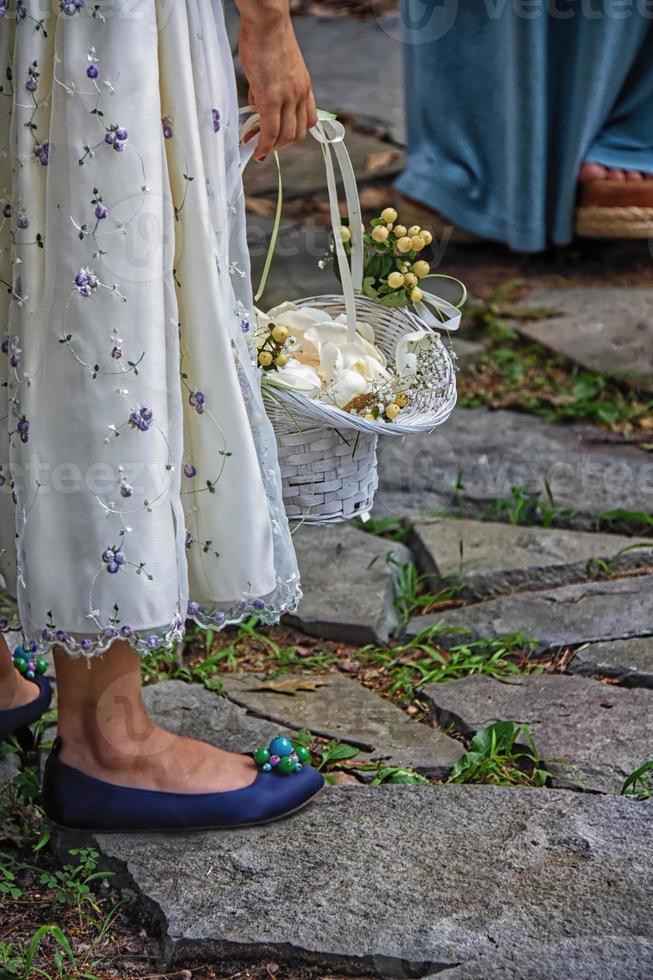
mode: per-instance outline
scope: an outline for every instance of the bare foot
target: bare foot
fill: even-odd
[[[64,739],[61,754],[62,761],[96,778],[121,786],[181,793],[213,793],[240,789],[251,784],[259,771],[251,757],[231,753],[203,742],[171,734],[147,719],[147,728],[136,740],[125,740],[122,746],[111,745],[99,735],[93,742]]]
[[[10,672],[4,672],[0,679],[0,710],[9,710],[24,706],[37,699],[40,694],[40,688],[33,682],[25,678],[14,668],[12,663]]]
[[[623,182],[628,181],[639,182],[643,180],[653,180],[653,173],[648,173],[632,170],[626,170],[618,168],[609,168],[597,163],[589,162],[582,165],[579,174],[579,183],[586,184],[598,180],[606,180],[616,182]]]

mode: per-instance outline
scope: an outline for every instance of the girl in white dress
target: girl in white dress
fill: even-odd
[[[257,773],[251,759],[166,733],[146,716],[140,696],[139,657],[181,641],[187,619],[216,630],[255,614],[271,624],[300,598],[299,576],[283,506],[273,433],[263,406],[252,344],[252,309],[239,146],[239,122],[234,69],[218,0],[0,0],[0,268],[3,331],[0,370],[0,572],[18,603],[20,622],[0,622],[2,631],[21,629],[26,656],[35,660],[53,649],[58,685],[60,763],[116,786],[185,794],[212,794],[250,787]],[[302,138],[317,119],[310,81],[292,29],[287,0],[240,0],[240,55],[250,86],[249,100],[261,115],[256,159]],[[0,638],[0,728],[45,691],[14,670],[6,643]]]

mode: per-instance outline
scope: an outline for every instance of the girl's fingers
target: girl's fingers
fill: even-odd
[[[262,162],[275,147],[278,140],[281,123],[281,106],[268,105],[260,110],[260,129],[259,142],[255,154],[256,161]]]
[[[305,100],[302,100],[297,109],[296,120],[296,126],[294,138],[294,142],[300,142],[305,138],[308,128],[308,108]]]
[[[312,89],[309,93],[307,104],[308,126],[309,129],[316,125],[317,121],[318,121],[316,105]]]
[[[279,150],[295,141],[295,136],[297,121],[297,105],[288,102],[282,107],[280,126],[275,146],[275,150]]]

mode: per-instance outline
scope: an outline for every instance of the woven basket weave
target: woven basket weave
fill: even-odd
[[[397,422],[368,421],[325,402],[319,402],[299,392],[279,386],[268,388],[266,406],[276,434],[286,510],[290,520],[316,524],[337,522],[369,514],[378,484],[376,452],[379,434],[399,436],[433,429],[447,419],[456,404],[455,370],[451,356],[437,334],[440,350],[440,375],[433,378],[433,386],[427,399],[418,406],[406,406]],[[434,333],[417,315],[406,309],[388,309],[366,298],[356,297],[357,318],[373,326],[377,345],[392,362],[397,343],[403,335],[417,331]],[[295,306],[321,308],[334,318],[346,310],[343,296],[326,295],[295,300]]]

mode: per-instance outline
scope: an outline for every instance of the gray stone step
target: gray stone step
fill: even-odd
[[[409,638],[415,636],[424,628],[440,623],[445,633],[440,640],[449,647],[466,639],[492,638],[520,632],[536,642],[539,652],[590,642],[653,635],[653,575],[642,575],[619,579],[562,586],[555,589],[506,595],[465,607],[413,618],[407,625],[406,633]]]
[[[586,676],[600,676],[613,678],[626,687],[640,687],[653,688],[653,638],[638,638],[627,640],[618,640],[591,644],[576,651],[566,670],[571,673]]]
[[[493,522],[433,518],[414,521],[409,542],[418,568],[427,578],[429,586],[435,590],[448,582],[459,581],[464,583],[460,595],[478,598],[535,588],[547,588],[594,578],[608,562],[612,571],[641,567],[653,568],[653,539],[639,541],[624,536],[536,527],[524,527]]]
[[[283,149],[279,155],[283,181],[283,200],[321,195],[326,202],[328,198],[324,158],[320,144],[310,137],[303,142]],[[401,149],[370,134],[359,132],[348,125],[346,133],[346,144],[359,185],[368,180],[388,179],[398,174],[404,167],[404,154]],[[278,184],[278,173],[274,156],[270,155],[264,163],[252,162],[246,169],[244,175],[245,194],[255,196],[271,196],[276,199]],[[342,191],[342,182],[339,170],[336,166],[336,177],[338,186]]]
[[[202,740],[230,751],[240,753],[250,753],[261,744],[267,744],[279,731],[279,726],[271,722],[251,716],[246,710],[200,685],[189,684],[179,680],[163,681],[147,686],[143,690],[143,698],[146,708],[154,721],[172,733]]]
[[[653,289],[607,286],[578,286],[566,289],[540,289],[530,294],[526,305],[559,310],[561,315],[551,319],[517,321],[513,324],[521,334],[578,363],[589,370],[618,378],[653,392]]]
[[[653,758],[653,693],[648,690],[608,686],[587,678],[558,675],[528,675],[508,683],[479,675],[423,688],[421,693],[428,701],[439,725],[453,724],[465,734],[473,733],[495,721],[508,720],[529,725],[540,753],[560,784],[595,791],[619,793],[626,777],[643,763]]]
[[[277,719],[282,727],[301,728],[362,747],[357,761],[386,759],[390,765],[411,767],[430,775],[446,775],[465,750],[461,743],[438,731],[412,720],[401,710],[354,681],[339,674],[306,677],[321,686],[285,694],[284,681],[302,680],[293,675],[270,682],[259,680],[255,675],[225,675],[225,691],[240,705]]]
[[[549,942],[545,939],[537,945],[537,949],[515,949],[507,953],[500,951],[447,971],[447,980],[572,980],[650,980],[650,964],[653,959],[653,941],[637,937],[624,937],[610,934],[605,936],[590,936]]]
[[[397,626],[398,620],[394,605],[397,567],[412,560],[412,555],[405,546],[362,531],[351,522],[324,526],[301,525],[293,535],[301,576],[304,596],[295,615],[286,617],[285,621],[311,635],[355,644],[384,643]]]
[[[653,513],[653,456],[638,447],[611,442],[609,433],[594,426],[551,424],[516,411],[457,408],[446,423],[432,433],[410,436],[404,440],[380,439],[380,487],[375,504],[376,516],[416,514],[428,509],[462,508],[471,515],[486,511],[494,500],[512,501],[512,487],[523,486],[545,501],[548,482],[559,510],[570,508],[574,515],[565,519],[568,524],[583,528],[594,527],[596,516],[616,508]]]
[[[576,950],[572,962],[585,977],[583,962],[599,967],[592,980],[613,980],[626,975],[601,966],[593,949],[611,936],[632,952],[653,939],[653,807],[623,798],[604,798],[552,790],[525,790],[478,786],[396,787],[329,787],[314,804],[288,822],[245,830],[185,835],[98,835],[99,852],[119,870],[158,922],[169,969],[184,965],[194,956],[233,969],[270,960],[285,965],[312,965],[335,975],[430,976],[455,967],[472,971],[461,975],[478,977],[486,958],[545,959],[556,966],[545,980],[569,980],[570,962],[561,958],[565,947]],[[636,968],[628,978],[647,976]],[[503,977],[533,976],[513,971]]]

